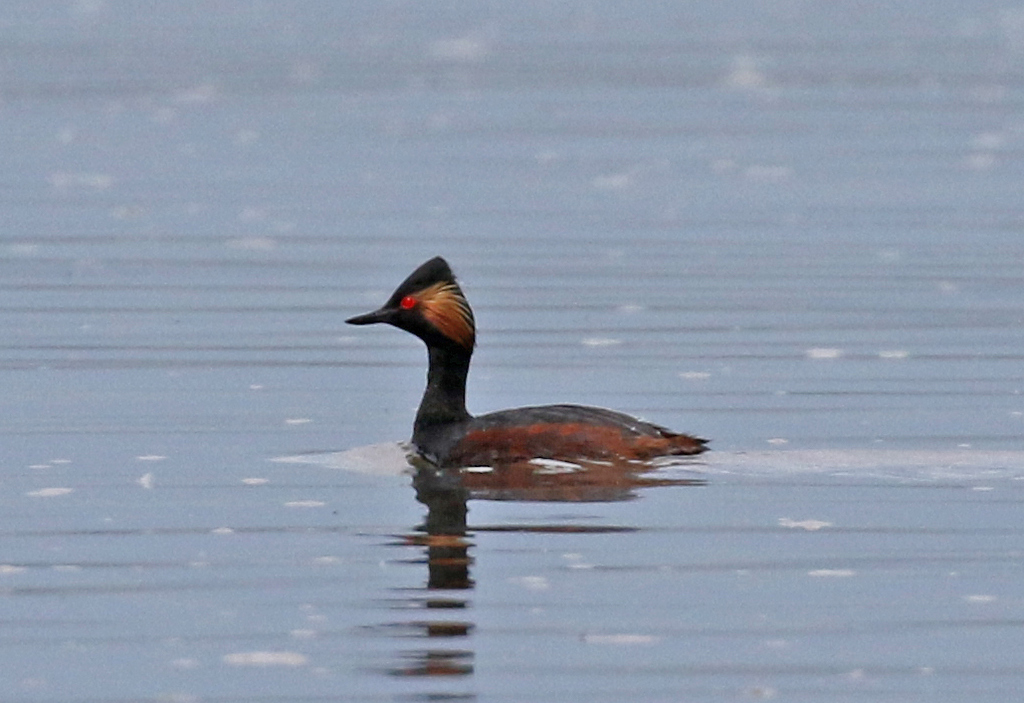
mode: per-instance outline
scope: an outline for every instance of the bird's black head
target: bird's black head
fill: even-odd
[[[475,344],[475,323],[472,311],[447,262],[441,257],[436,257],[421,265],[401,283],[386,303],[378,310],[346,320],[348,324],[361,325],[380,323],[387,323],[416,335],[429,346],[452,347],[472,352]]]

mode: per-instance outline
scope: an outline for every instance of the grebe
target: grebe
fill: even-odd
[[[346,320],[353,325],[387,323],[418,336],[427,345],[429,364],[426,389],[414,421],[412,442],[423,457],[438,467],[460,467],[514,463],[538,459],[562,461],[643,461],[665,456],[698,454],[706,450],[706,440],[675,432],[625,414],[601,408],[564,404],[516,408],[473,417],[465,407],[466,380],[475,343],[475,323],[473,313],[447,262],[438,256],[421,265],[400,285],[381,309]]]

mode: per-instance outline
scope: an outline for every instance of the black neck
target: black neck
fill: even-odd
[[[465,421],[472,418],[466,409],[465,400],[466,381],[472,352],[459,348],[444,348],[428,345],[429,365],[426,389],[417,413],[414,425],[413,442],[445,426]]]

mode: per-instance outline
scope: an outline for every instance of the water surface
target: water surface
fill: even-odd
[[[996,3],[902,3],[898,8],[775,2],[751,7],[436,3],[178,3],[141,8],[102,2],[14,3],[0,23],[0,117],[7,137],[0,172],[1,461],[0,684],[8,701],[618,700],[1005,701],[1022,687],[1021,498],[1024,373],[1020,13]],[[662,476],[701,484],[636,488],[584,502],[469,498],[466,525],[450,523],[459,501],[428,513],[394,443],[407,438],[425,375],[420,342],[393,329],[347,329],[344,318],[377,307],[414,266],[439,253],[452,263],[477,314],[479,344],[468,392],[473,412],[554,401],[605,405],[713,439],[713,453]]]

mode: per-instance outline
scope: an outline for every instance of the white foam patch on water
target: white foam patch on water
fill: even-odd
[[[49,487],[27,492],[25,495],[29,497],[57,497],[66,495],[72,493],[75,489],[68,487]]]
[[[778,522],[781,527],[796,529],[803,529],[809,531],[816,531],[826,527],[832,527],[832,522],[811,519],[798,521],[788,518],[779,518]]]
[[[780,182],[793,177],[793,170],[791,167],[782,165],[767,165],[755,164],[747,167],[744,172],[744,176],[748,179],[756,182],[769,183]]]
[[[624,634],[588,634],[583,636],[583,641],[588,644],[627,646],[657,644],[662,638],[652,635],[622,633]]]
[[[630,171],[613,173],[598,176],[592,179],[592,184],[595,189],[602,190],[624,190],[633,185],[635,181],[634,174]]]
[[[575,553],[563,554],[562,557],[566,562],[566,567],[570,569],[586,570],[595,568],[593,564],[585,560],[582,554]]]
[[[184,670],[188,670],[197,668],[201,665],[198,659],[184,657],[186,658],[179,658],[171,660],[169,664],[172,668]]]
[[[284,507],[295,508],[316,508],[323,507],[327,504],[323,501],[317,500],[297,500],[293,501],[284,502]]]
[[[702,371],[690,371],[686,372],[679,372],[679,377],[685,380],[705,380],[711,378],[711,373]]]
[[[965,447],[930,450],[896,449],[819,449],[811,450],[789,449],[786,439],[769,439],[774,448],[754,451],[710,451],[698,457],[668,457],[650,462],[658,470],[678,468],[707,475],[786,476],[796,474],[816,474],[892,479],[976,481],[987,489],[996,481],[1008,479],[1024,480],[1024,450],[982,450]],[[393,442],[359,447],[343,452],[313,453],[273,458],[274,462],[306,465],[372,475],[387,476],[411,475],[415,471],[408,459],[412,451],[407,443]],[[575,464],[537,458],[533,463],[553,472],[579,470]],[[490,472],[491,467],[472,467],[469,472]]]
[[[530,591],[542,591],[550,588],[550,584],[547,578],[540,576],[524,576],[522,577],[510,578],[508,582],[517,584]]]
[[[257,667],[278,666],[298,667],[307,664],[307,657],[301,653],[286,651],[251,651],[249,652],[237,652],[224,655],[223,659],[224,663],[234,666],[253,666]]]
[[[414,473],[414,469],[409,463],[408,458],[412,450],[406,443],[391,442],[360,447],[340,452],[313,453],[272,458],[271,461],[282,463],[302,464],[366,474],[395,476]]]
[[[836,578],[846,578],[854,576],[857,573],[851,569],[820,569],[816,570],[808,571],[808,575],[813,577]]]
[[[758,60],[754,57],[746,55],[739,55],[734,57],[731,68],[728,74],[724,76],[723,82],[727,87],[744,90],[760,90],[766,88],[769,82],[766,74],[761,67]]]
[[[469,34],[465,36],[435,40],[428,45],[428,53],[432,58],[461,62],[476,62],[485,58],[491,52],[491,46],[486,37],[475,34]]]
[[[49,182],[54,188],[62,190],[74,189],[107,190],[115,183],[114,178],[109,174],[94,172],[55,172],[49,175]]]
[[[835,359],[840,357],[844,354],[843,350],[836,348],[829,348],[819,347],[817,348],[810,348],[805,351],[806,356],[811,359]]]
[[[996,602],[997,598],[996,596],[987,594],[976,594],[964,596],[964,600],[969,603],[980,604]]]
[[[712,474],[787,475],[808,473],[902,479],[984,481],[987,487],[990,481],[1003,479],[1024,480],[1024,451],[1008,450],[978,450],[967,448],[956,448],[945,450],[915,450],[911,449],[793,450],[785,449],[742,452],[711,452],[701,457],[704,472]]]
[[[591,338],[584,338],[581,342],[584,346],[593,347],[608,347],[622,344],[622,340],[613,338],[607,338],[593,337]]]
[[[273,238],[267,237],[240,237],[227,240],[225,243],[228,247],[245,251],[273,251],[277,246],[277,242]]]

